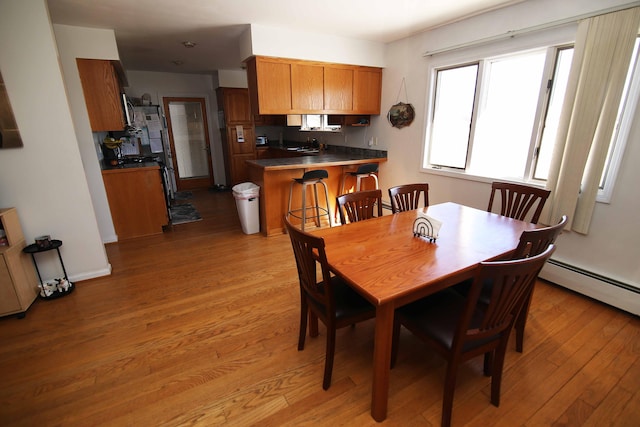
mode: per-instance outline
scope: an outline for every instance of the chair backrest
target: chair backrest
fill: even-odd
[[[491,213],[495,194],[500,191],[501,199],[501,205],[500,214],[506,216],[516,219],[524,220],[535,204],[536,208],[531,217],[530,222],[537,223],[545,203],[551,191],[526,185],[501,182],[493,182],[487,211]]]
[[[467,298],[467,304],[459,323],[453,343],[453,349],[460,352],[467,348],[480,344],[502,338],[511,331],[516,318],[526,300],[529,298],[539,272],[554,251],[555,247],[552,243],[541,253],[532,257],[514,260],[480,263]],[[487,305],[480,310],[477,309],[483,286],[487,281],[492,283],[490,298]]]
[[[549,245],[555,243],[556,239],[562,232],[568,220],[567,216],[563,215],[560,221],[555,225],[543,228],[523,231],[520,238],[519,243],[511,259],[516,259],[534,256],[539,254],[546,250]]]
[[[301,291],[311,299],[314,306],[325,308],[325,314],[328,318],[335,314],[335,303],[331,281],[331,277],[325,251],[324,239],[305,232],[292,225],[285,216],[284,222],[287,233],[289,234],[296,263]],[[318,283],[318,278],[316,273],[318,264],[320,266],[322,281]]]
[[[420,196],[422,195],[424,202],[424,207],[430,206],[428,197],[429,187],[429,183],[417,183],[415,184],[408,184],[392,187],[388,189],[392,210],[393,214],[394,213],[417,209],[419,205]]]
[[[368,219],[378,216],[382,216],[382,208],[381,197],[382,193],[380,189],[372,190],[359,191],[348,193],[338,196],[336,205],[338,208],[341,221],[342,224],[350,223]]]

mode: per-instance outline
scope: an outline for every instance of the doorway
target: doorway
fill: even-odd
[[[163,102],[166,117],[170,146],[173,154],[172,161],[176,185],[178,191],[212,187],[214,184],[209,133],[208,131],[205,98],[184,98],[164,97]]]

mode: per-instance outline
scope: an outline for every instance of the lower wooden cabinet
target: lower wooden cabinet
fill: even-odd
[[[0,316],[25,312],[38,295],[38,281],[31,256],[21,251],[26,245],[15,208],[0,209],[0,227],[6,232],[7,244],[0,246]]]
[[[102,174],[114,226],[118,239],[121,240],[162,233],[164,227],[169,222],[160,168],[156,166],[103,170]]]

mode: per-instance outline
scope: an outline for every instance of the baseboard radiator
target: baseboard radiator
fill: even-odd
[[[556,284],[636,315],[640,315],[640,284],[636,286],[577,267],[554,259],[550,259],[541,272],[539,277]]]

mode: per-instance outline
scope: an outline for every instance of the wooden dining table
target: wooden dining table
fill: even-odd
[[[376,307],[371,414],[378,423],[386,418],[387,411],[394,310],[399,307],[473,277],[474,271],[480,262],[508,257],[516,247],[522,231],[536,228],[536,225],[454,203],[448,202],[415,210],[379,217],[342,226],[317,230],[313,234],[324,238],[327,259],[332,271],[341,277]],[[413,230],[414,221],[420,216],[420,212],[443,223],[434,243],[423,237],[414,237]]]

